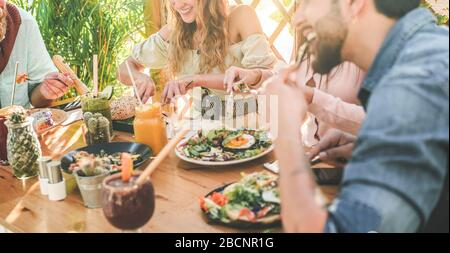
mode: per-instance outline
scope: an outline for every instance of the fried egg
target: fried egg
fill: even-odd
[[[248,149],[252,147],[256,142],[255,137],[251,135],[246,134],[242,134],[234,138],[227,140],[225,144],[224,142],[224,147],[230,149]]]

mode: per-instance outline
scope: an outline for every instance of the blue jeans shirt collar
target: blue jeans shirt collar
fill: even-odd
[[[359,98],[365,108],[366,106],[371,92],[379,82],[382,77],[391,69],[403,47],[405,46],[405,42],[409,40],[416,32],[426,25],[437,22],[435,17],[427,8],[419,8],[412,11],[399,20],[394,26],[389,33],[383,44],[363,83],[362,88],[359,94]]]

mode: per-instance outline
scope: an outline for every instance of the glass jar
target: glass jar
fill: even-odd
[[[100,113],[101,114],[108,119],[109,123],[109,128],[110,136],[112,137],[113,132],[112,117],[110,106],[110,100],[102,98],[95,98],[90,95],[84,95],[81,100],[82,110],[83,114],[87,112],[90,112],[94,114],[96,113]]]
[[[34,119],[28,117],[24,123],[16,124],[6,120],[5,124],[8,128],[7,147],[8,159],[13,171],[14,176],[20,179],[25,179],[37,176],[38,175],[39,167],[37,160],[41,155],[41,149],[39,141],[32,125]]]
[[[88,146],[105,143],[109,143],[111,142],[110,125],[108,121],[108,124],[100,125],[94,130],[96,131],[90,131],[88,128],[86,135],[86,141]]]
[[[136,114],[134,122],[134,130],[136,141],[148,145],[152,150],[155,156],[164,148],[168,141],[165,122],[163,118],[162,113],[161,104],[155,103],[156,104],[138,106],[136,109]]]

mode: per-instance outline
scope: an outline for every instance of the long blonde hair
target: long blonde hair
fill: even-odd
[[[170,71],[173,76],[181,71],[182,67],[186,60],[186,54],[189,49],[197,49],[200,56],[199,68],[201,73],[206,73],[211,72],[214,68],[218,67],[221,71],[225,71],[225,65],[224,60],[226,56],[229,44],[228,33],[228,5],[226,0],[197,0],[197,7],[198,13],[195,22],[188,24],[183,21],[179,13],[171,7],[169,7],[171,15],[170,19],[171,33],[170,40],[171,48],[169,52]],[[198,48],[194,48],[194,43],[198,43]]]

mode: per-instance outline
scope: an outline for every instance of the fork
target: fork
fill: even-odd
[[[267,163],[264,164],[264,167],[268,170],[276,174],[279,174],[279,169],[278,164],[279,166],[279,162],[280,161],[276,160],[275,161]]]
[[[280,173],[279,172],[279,162],[280,161],[276,160],[275,161],[267,163],[264,164],[264,167],[270,171],[276,174]],[[321,157],[317,156],[310,161],[311,166],[314,166],[319,164],[323,162],[320,158]]]

